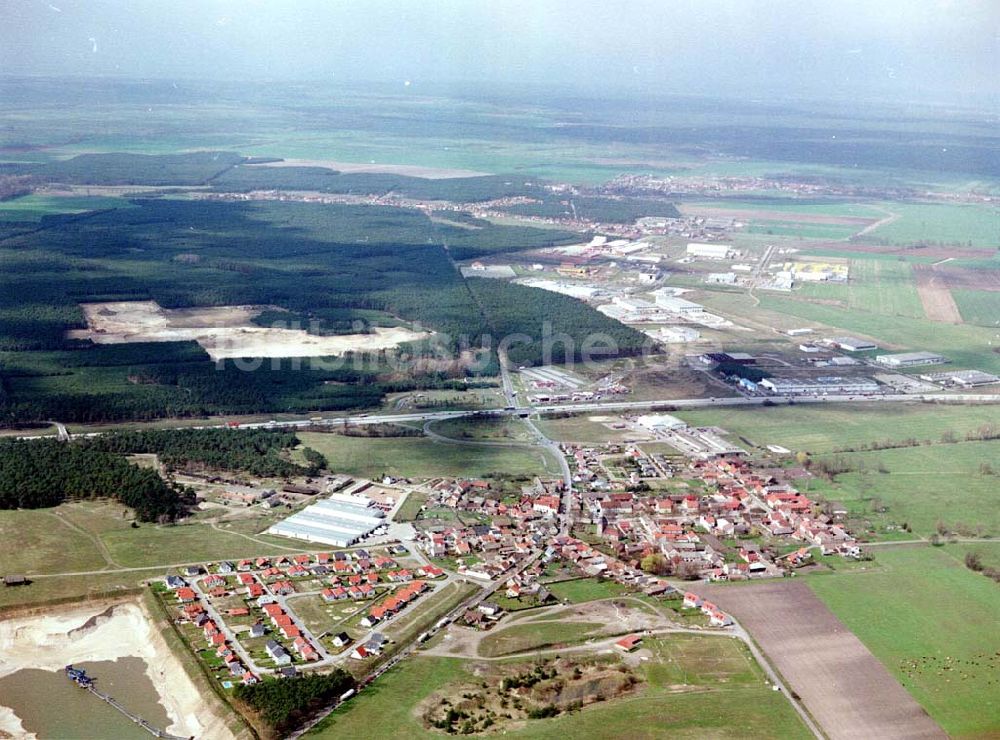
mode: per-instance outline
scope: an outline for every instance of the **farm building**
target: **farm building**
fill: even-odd
[[[894,368],[920,366],[925,365],[944,364],[948,362],[947,358],[941,355],[935,353],[923,351],[914,352],[882,355],[878,355],[875,361],[879,364]]]
[[[350,496],[342,494],[333,494],[326,499],[317,502],[269,528],[267,532],[271,534],[341,547],[352,546],[383,523],[385,514],[377,508],[372,500],[362,496]]]
[[[642,641],[642,637],[638,635],[628,635],[615,642],[615,646],[620,650],[627,653],[637,649]]]
[[[714,259],[726,259],[735,254],[732,246],[727,244],[688,243],[686,249],[686,254],[691,257]]]

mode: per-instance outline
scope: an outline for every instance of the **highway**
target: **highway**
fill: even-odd
[[[281,421],[249,422],[238,424],[241,429],[264,429],[271,428],[304,429],[311,427],[360,426],[393,423],[424,422],[473,416],[542,416],[571,413],[586,413],[623,412],[645,410],[673,410],[719,407],[736,407],[857,403],[862,404],[907,403],[979,404],[1000,404],[1000,394],[961,394],[933,393],[926,394],[835,395],[817,396],[748,396],[672,399],[658,399],[642,401],[596,401],[557,405],[513,406],[489,409],[414,412],[401,414],[363,414]],[[204,429],[223,428],[232,426],[227,422],[209,423],[202,422],[176,428]],[[95,437],[111,432],[77,432],[73,437]],[[26,435],[19,439],[36,439],[62,435]]]

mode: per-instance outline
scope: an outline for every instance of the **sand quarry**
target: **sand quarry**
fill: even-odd
[[[137,600],[109,606],[105,604],[71,607],[59,612],[0,621],[0,678],[27,668],[61,671],[67,664],[132,657],[140,658],[146,662],[146,671],[171,721],[167,731],[172,734],[187,737],[233,738],[232,734],[200,693],[151,621],[143,606]],[[0,706],[0,736],[28,737],[16,715],[8,708]]]
[[[232,306],[182,309],[163,309],[155,301],[81,303],[88,329],[73,330],[68,333],[70,338],[87,339],[99,344],[117,344],[121,343],[195,341],[203,347],[213,360],[242,357],[280,358],[333,356],[355,351],[371,351],[393,348],[402,343],[428,338],[431,334],[398,327],[374,327],[372,333],[329,336],[310,335],[305,329],[274,328],[254,326],[250,320],[264,309],[258,306]]]

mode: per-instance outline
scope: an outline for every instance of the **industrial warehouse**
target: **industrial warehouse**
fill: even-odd
[[[758,385],[776,395],[814,395],[837,394],[869,394],[878,392],[879,386],[875,381],[865,378],[845,378],[837,376],[824,376],[813,379],[770,378],[761,380]]]
[[[354,545],[384,523],[385,512],[376,507],[375,502],[365,496],[354,496],[335,493],[270,527],[266,533],[341,547]]]
[[[947,358],[937,353],[922,351],[904,353],[880,355],[878,355],[875,360],[878,364],[890,367],[908,367],[937,364],[943,364],[948,362]]]

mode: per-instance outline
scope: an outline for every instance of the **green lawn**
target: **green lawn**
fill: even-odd
[[[951,293],[958,307],[962,317],[966,323],[994,327],[1000,325],[1000,291],[968,290],[957,290],[953,289]]]
[[[428,494],[416,491],[411,491],[407,496],[403,503],[397,511],[394,517],[395,521],[407,522],[416,519],[422,506],[427,502]]]
[[[900,440],[913,437],[919,440],[939,440],[944,432],[951,431],[959,438],[987,423],[998,423],[1000,406],[952,406],[925,404],[901,405],[838,405],[823,406],[808,405],[678,411],[675,415],[694,425],[719,426],[738,436],[742,436],[759,445],[778,444],[794,451],[804,450],[814,454],[832,452],[837,448],[850,447],[881,440]]]
[[[527,721],[523,726],[506,728],[505,737],[534,738],[676,738],[691,740],[706,738],[805,738],[809,735],[784,696],[765,687],[760,671],[740,643],[721,637],[678,635],[645,642],[652,659],[641,664],[637,670],[645,682],[635,694],[594,705],[550,719]],[[452,685],[479,684],[479,664],[458,659],[416,656],[397,666],[319,724],[309,735],[318,738],[368,737],[389,738],[443,737],[442,733],[424,728],[419,704],[433,693]],[[674,690],[678,684],[685,684],[686,692]]]
[[[363,477],[380,477],[384,474],[406,477],[479,477],[499,472],[515,475],[545,475],[557,470],[557,463],[539,450],[497,447],[486,447],[437,443],[425,438],[400,438],[376,439],[317,433],[299,433],[302,443],[324,454],[332,471]]]
[[[555,598],[573,603],[578,603],[613,597],[628,592],[626,587],[613,581],[590,578],[551,583],[546,586]]]
[[[534,650],[547,649],[581,642],[602,633],[603,625],[598,623],[547,621],[533,621],[523,624],[519,623],[503,629],[493,631],[480,642],[479,654],[484,657],[497,657],[516,654]]]
[[[810,579],[808,584],[839,618],[865,643],[938,723],[953,737],[994,737],[1000,734],[1000,704],[997,700],[998,654],[1000,650],[1000,588],[988,579],[970,571],[947,552],[927,546],[880,548],[877,558],[886,567],[877,572]]]

